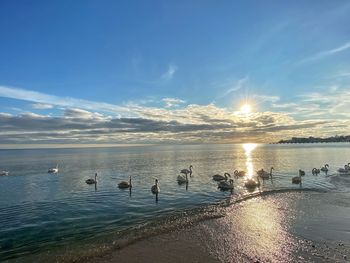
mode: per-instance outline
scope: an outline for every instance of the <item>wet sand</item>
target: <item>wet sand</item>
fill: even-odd
[[[295,192],[291,193],[281,193],[268,196],[254,198],[228,207],[224,217],[204,221],[177,231],[162,234],[144,239],[99,257],[95,257],[86,262],[106,263],[111,262],[129,262],[133,263],[140,262],[180,262],[350,262],[350,199],[348,194],[319,193],[307,192]]]

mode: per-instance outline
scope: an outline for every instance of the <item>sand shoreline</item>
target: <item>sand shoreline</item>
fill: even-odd
[[[339,234],[339,224],[333,225],[334,220],[341,218],[347,211],[340,212],[345,207],[337,205],[336,201],[321,193],[280,193],[273,196],[258,197],[238,203],[227,209],[227,214],[222,218],[211,219],[199,222],[190,227],[142,239],[120,249],[114,250],[102,256],[90,258],[87,262],[105,263],[110,262],[129,262],[133,263],[144,262],[268,262],[348,262],[350,255],[350,237],[346,232]],[[319,214],[304,216],[309,212],[307,207],[312,205],[315,209],[315,203],[322,203],[326,208],[318,207]],[[341,229],[350,229],[350,223],[343,217]],[[290,207],[285,207],[285,200],[294,200]],[[327,223],[334,226],[321,230],[323,225],[327,226]],[[324,198],[332,201],[325,203]],[[255,210],[259,212],[252,216]],[[241,218],[240,223],[234,223]],[[322,213],[328,214],[326,218]],[[270,222],[263,224],[265,220]],[[339,217],[335,212],[339,212]]]

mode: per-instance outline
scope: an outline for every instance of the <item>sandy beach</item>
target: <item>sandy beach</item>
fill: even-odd
[[[350,210],[349,206],[350,200],[345,196],[311,192],[290,192],[258,197],[227,207],[226,215],[220,218],[203,221],[193,226],[147,238],[120,249],[113,251],[102,256],[91,258],[88,262],[104,263],[111,262],[248,262],[349,262],[350,252]]]

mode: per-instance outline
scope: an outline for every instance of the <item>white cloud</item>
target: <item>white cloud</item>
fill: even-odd
[[[236,82],[230,85],[230,87],[225,91],[221,97],[225,97],[226,96],[232,92],[237,91],[244,87],[244,86],[247,82],[250,79],[247,76],[245,77],[240,79]]]
[[[161,77],[161,79],[166,80],[171,80],[176,72],[177,72],[178,68],[177,66],[173,64],[169,64],[168,69]]]
[[[31,104],[32,108],[42,110],[46,109],[50,109],[53,108],[53,105],[49,104],[41,103],[34,103],[36,104]]]
[[[119,112],[126,112],[129,110],[124,107],[102,102],[98,102],[67,97],[61,97],[50,95],[44,93],[28,90],[17,88],[4,86],[0,86],[0,97],[10,98],[15,99],[33,102],[58,106],[70,108],[81,108],[89,110],[95,110],[117,114]]]
[[[218,95],[214,101],[214,102],[221,99],[225,98],[233,92],[237,91],[245,87],[249,79],[248,76],[246,76],[242,78],[237,80],[233,80],[231,79],[225,80],[219,83],[215,83],[211,84],[216,88],[218,88],[225,91]]]
[[[68,118],[77,119],[87,119],[102,120],[106,120],[111,118],[109,116],[105,116],[101,114],[96,112],[92,112],[80,109],[74,108],[72,109],[66,109],[64,112],[64,117]]]
[[[273,108],[280,109],[287,109],[289,110],[298,106],[298,104],[296,103],[286,103],[276,104],[275,103],[271,104],[272,109]]]
[[[320,52],[312,56],[308,57],[304,59],[299,62],[301,64],[312,61],[322,59],[324,58],[340,52],[342,52],[348,49],[350,49],[350,42],[348,42],[338,47]]]
[[[165,103],[165,107],[167,108],[179,106],[181,104],[185,103],[185,101],[180,99],[174,98],[164,98],[161,100]]]
[[[280,97],[276,96],[264,95],[253,95],[252,97],[258,102],[260,103],[265,102],[276,102],[280,100]]]

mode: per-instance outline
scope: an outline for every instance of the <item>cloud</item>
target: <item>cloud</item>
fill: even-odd
[[[31,104],[32,108],[41,110],[48,109],[52,109],[53,107],[54,106],[50,104],[40,103],[34,103],[36,104]]]
[[[248,76],[247,76],[240,79],[232,81],[231,79],[223,81],[224,82],[218,83],[213,83],[212,85],[216,88],[224,89],[226,90],[219,95],[218,95],[214,101],[216,101],[225,98],[233,92],[237,91],[241,89],[245,86],[249,79]]]
[[[280,100],[280,97],[276,96],[262,95],[253,95],[252,97],[258,102],[260,103],[265,102],[276,102]]]
[[[165,73],[162,74],[161,79],[166,80],[171,80],[176,72],[177,72],[178,68],[177,66],[173,64],[169,64],[168,69]]]
[[[167,108],[179,106],[181,104],[185,103],[185,101],[180,99],[174,98],[164,98],[161,100],[165,103],[165,107]]]
[[[92,119],[99,120],[110,119],[110,117],[105,117],[101,114],[96,112],[91,112],[84,110],[74,108],[76,109],[67,109],[64,111],[64,115],[66,118],[79,119]]]
[[[277,104],[273,103],[272,105],[271,103],[271,107],[277,109],[282,109],[290,111],[292,109],[298,106],[298,104],[296,103],[285,103]]]
[[[32,100],[37,103],[47,103],[51,105],[58,105],[60,111],[55,110],[55,114],[42,115],[29,112],[20,112],[16,114],[0,113],[0,144],[55,144],[62,143],[66,144],[85,143],[91,144],[106,143],[111,144],[130,143],[134,144],[151,143],[218,143],[225,142],[230,143],[247,141],[260,142],[269,142],[293,136],[322,136],[346,133],[350,124],[346,117],[350,117],[349,110],[350,92],[341,87],[336,89],[330,88],[323,92],[306,93],[298,97],[298,101],[291,103],[276,103],[281,100],[278,96],[258,95],[254,96],[256,100],[272,102],[272,109],[277,111],[254,112],[246,116],[212,104],[206,105],[189,104],[185,106],[183,100],[175,98],[164,98],[165,107],[150,107],[145,105],[129,104],[122,107],[114,105],[70,98],[70,102],[65,102],[65,98],[58,97],[26,90],[2,87],[1,94],[10,97],[19,97],[19,99]],[[90,105],[79,104],[83,101]],[[121,109],[117,115],[115,109]],[[92,106],[97,106],[91,110]]]
[[[297,121],[286,114],[281,113],[267,112],[254,113],[248,119],[227,110],[211,105],[202,106],[198,105],[189,105],[180,109],[139,108],[137,113],[140,117],[124,117],[116,118],[76,108],[64,110],[61,116],[50,116],[27,113],[15,115],[0,113],[0,143],[12,144],[17,143],[64,143],[68,144],[81,143],[152,143],[217,142],[240,142],[244,139],[258,141],[276,140],[276,136],[281,136],[287,132],[311,129],[322,126],[324,121]]]
[[[224,97],[235,91],[237,91],[244,87],[244,86],[247,82],[250,79],[247,76],[245,77],[240,79],[235,83],[230,85],[230,87],[225,91],[221,97]]]
[[[342,52],[350,48],[350,42],[348,42],[338,47],[320,52],[304,59],[299,62],[299,64],[301,64],[316,60],[322,59],[337,53]]]
[[[95,110],[112,113],[126,112],[128,110],[123,107],[111,104],[102,102],[97,102],[67,97],[61,97],[50,95],[44,93],[28,90],[17,88],[4,86],[0,86],[0,97],[10,98],[15,99],[33,102],[58,106],[70,108],[81,108],[89,110]]]

